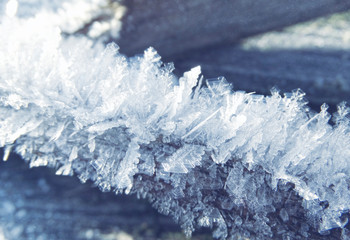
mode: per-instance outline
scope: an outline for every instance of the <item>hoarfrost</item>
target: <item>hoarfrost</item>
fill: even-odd
[[[306,107],[301,90],[283,96],[274,90],[271,96],[261,96],[232,90],[229,84],[222,78],[203,81],[199,67],[192,69],[179,79],[172,73],[173,65],[163,63],[154,49],[150,48],[141,56],[128,58],[118,53],[118,46],[111,44],[106,47],[83,36],[65,38],[55,21],[43,22],[43,14],[54,14],[49,7],[48,13],[43,12],[35,13],[32,18],[15,17],[15,10],[1,17],[0,34],[0,146],[5,148],[5,161],[12,148],[33,166],[45,165],[58,168],[56,174],[69,175],[76,174],[83,182],[90,179],[104,191],[133,193],[149,198],[160,212],[173,215],[189,235],[197,226],[211,226],[216,228],[214,235],[219,238],[233,237],[237,235],[253,238],[271,238],[276,224],[270,215],[274,213],[286,223],[291,221],[297,212],[289,199],[301,197],[311,225],[322,232],[337,227],[343,227],[347,222],[342,215],[350,210],[350,163],[349,110],[343,103],[334,117],[335,125],[330,125],[326,105],[322,106],[320,113],[313,113]],[[309,228],[304,226],[299,228],[305,237]]]
[[[58,27],[66,34],[84,33],[89,37],[93,39],[104,40],[111,38],[115,39],[119,38],[119,32],[122,26],[121,19],[124,15],[126,11],[125,7],[116,1],[102,0],[77,0],[73,1],[65,0],[9,0],[8,2],[4,1],[0,5],[0,14],[3,13],[10,17],[18,16],[16,17],[23,19],[40,18],[45,22]]]

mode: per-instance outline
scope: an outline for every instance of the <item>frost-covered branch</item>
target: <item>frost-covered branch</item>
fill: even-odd
[[[76,174],[82,181],[92,180],[104,191],[135,193],[150,200],[161,213],[173,215],[189,235],[197,226],[215,226],[214,236],[221,238],[238,235],[253,238],[271,238],[281,225],[288,223],[298,212],[295,208],[288,206],[290,198],[300,196],[310,225],[322,232],[337,227],[344,227],[348,220],[341,216],[349,211],[350,147],[348,108],[343,103],[334,117],[334,125],[329,124],[330,116],[325,105],[321,107],[321,113],[312,113],[305,104],[301,90],[282,96],[275,90],[270,97],[232,90],[229,84],[223,79],[205,80],[200,75],[200,68],[196,67],[179,79],[172,73],[174,65],[161,63],[160,56],[151,47],[141,56],[128,58],[118,53],[118,47],[112,43],[106,47],[85,37],[63,37],[57,23],[43,21],[41,14],[28,18],[18,18],[10,14],[2,16],[0,27],[0,113],[0,146],[5,148],[5,161],[12,149],[20,154],[32,166],[47,166],[57,168],[57,174],[68,175]],[[308,225],[301,225],[298,232],[305,237],[309,233]],[[270,215],[278,214],[284,223],[280,223]],[[279,231],[279,235],[290,236],[291,232]]]

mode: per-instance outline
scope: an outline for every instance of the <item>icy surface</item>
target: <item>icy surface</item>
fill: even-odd
[[[336,227],[344,227],[348,220],[341,215],[350,210],[350,161],[350,147],[348,108],[343,103],[334,117],[334,125],[329,125],[330,115],[325,104],[319,113],[310,112],[305,105],[302,91],[297,91],[283,96],[273,89],[271,96],[262,96],[238,91],[233,92],[230,85],[222,78],[206,80],[201,76],[199,67],[192,69],[179,79],[173,73],[173,65],[162,63],[159,56],[153,48],[147,49],[142,56],[127,58],[118,53],[118,48],[115,44],[103,45],[86,37],[63,37],[61,27],[54,21],[42,21],[45,14],[53,14],[49,8],[48,13],[41,11],[29,18],[16,17],[12,12],[1,17],[0,32],[0,146],[5,148],[5,161],[12,150],[20,154],[32,167],[47,166],[56,168],[59,175],[76,175],[84,182],[90,179],[103,191],[135,193],[142,197],[147,197],[160,212],[172,215],[189,234],[198,226],[215,226],[214,236],[220,238],[233,237],[237,234],[251,238],[272,238],[274,226],[270,214],[274,213],[280,217],[281,221],[287,223],[296,212],[290,207],[286,207],[292,190],[303,199],[303,206],[307,212],[310,224],[323,232]],[[308,237],[308,227],[301,226],[299,232]]]

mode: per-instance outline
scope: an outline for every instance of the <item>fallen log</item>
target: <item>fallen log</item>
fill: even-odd
[[[122,20],[122,28],[120,34],[120,39],[116,40],[122,52],[128,55],[138,54],[148,47],[151,46],[157,49],[161,56],[168,58],[182,53],[189,50],[198,49],[208,46],[236,43],[240,40],[250,36],[291,25],[325,15],[350,9],[350,1],[325,0],[311,1],[296,0],[281,1],[277,0],[265,1],[244,0],[234,1],[227,0],[223,1],[208,0],[204,1],[200,0],[188,1],[184,0],[172,1],[164,1],[160,0],[152,1],[131,0],[122,2],[126,7],[126,14]]]
[[[269,94],[272,87],[277,87],[282,92],[289,92],[295,89],[299,88],[306,93],[306,97],[312,106],[318,110],[323,103],[328,103],[331,107],[331,111],[336,110],[335,106],[341,102],[350,100],[350,62],[348,53],[343,51],[329,51],[325,52],[312,50],[274,50],[269,51],[249,50],[247,51],[237,47],[224,46],[202,51],[192,52],[182,58],[175,60],[177,71],[182,72],[195,66],[200,65],[206,78],[213,78],[219,75],[223,76],[233,85],[235,90],[244,90],[248,92],[256,92],[260,94]]]
[[[152,239],[167,236],[180,232],[180,227],[170,218],[157,213],[147,201],[138,199],[134,196],[117,196],[112,193],[104,193],[100,191],[90,183],[83,184],[75,177],[68,177],[56,176],[53,170],[45,167],[30,169],[18,155],[12,154],[8,162],[0,161],[0,180],[2,184],[0,191],[0,239],[72,239],[76,240],[83,239],[119,239],[123,235],[131,238]],[[1,148],[1,158],[3,153]]]

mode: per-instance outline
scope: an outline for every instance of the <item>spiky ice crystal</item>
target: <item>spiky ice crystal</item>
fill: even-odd
[[[196,67],[179,79],[172,73],[174,65],[162,63],[159,56],[153,48],[147,49],[143,56],[128,58],[118,53],[118,47],[114,44],[104,45],[85,37],[63,37],[56,21],[44,21],[41,14],[28,17],[7,16],[3,14],[0,25],[0,146],[5,148],[5,161],[12,150],[20,154],[32,167],[47,166],[57,168],[57,174],[68,175],[76,174],[82,181],[92,180],[103,191],[134,193],[149,199],[160,212],[172,215],[189,234],[198,226],[215,226],[214,236],[220,238],[248,237],[258,239],[276,237],[276,232],[282,238],[308,236],[310,228],[317,228],[322,232],[337,227],[344,227],[348,220],[342,215],[350,210],[350,146],[348,109],[344,104],[339,106],[338,112],[334,117],[334,125],[329,124],[330,117],[324,104],[318,114],[307,109],[301,90],[282,96],[276,91],[267,97],[238,91],[233,92],[230,85],[222,78],[207,80],[200,76],[200,68]],[[297,219],[301,211],[305,211],[307,221]],[[288,225],[294,225],[294,231],[289,230]]]

